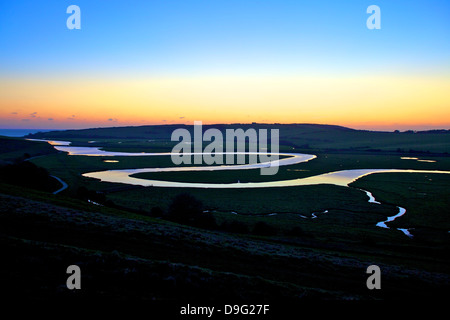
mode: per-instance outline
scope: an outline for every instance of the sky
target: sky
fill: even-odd
[[[359,129],[382,130],[403,130],[450,129],[450,1],[443,0],[417,1],[348,0],[344,1],[254,0],[175,0],[124,1],[110,0],[32,1],[17,0],[0,2],[0,128],[22,128],[59,129],[178,123],[193,124],[194,120],[205,123],[312,123],[340,125]],[[380,29],[368,29],[365,22],[372,14],[365,12],[371,4],[380,7]],[[66,12],[70,4],[80,7],[80,29],[69,29],[66,23],[71,14]]]

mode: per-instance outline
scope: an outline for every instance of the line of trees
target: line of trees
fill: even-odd
[[[188,193],[182,193],[174,197],[166,213],[160,207],[153,207],[150,214],[155,217],[161,217],[167,220],[187,225],[208,229],[225,231],[230,233],[251,234],[262,236],[274,236],[278,234],[278,229],[263,221],[259,221],[254,224],[253,228],[242,222],[234,220],[225,221],[219,225],[217,224],[216,220],[212,214],[204,211],[203,203],[199,199]],[[285,234],[291,236],[303,237],[305,234],[299,226],[295,226]]]

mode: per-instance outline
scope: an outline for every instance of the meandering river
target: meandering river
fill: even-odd
[[[261,188],[284,187],[300,186],[324,184],[330,184],[349,187],[349,184],[367,175],[379,173],[429,173],[450,174],[450,171],[432,170],[388,169],[356,169],[336,171],[298,179],[282,180],[262,182],[209,183],[179,182],[160,180],[153,180],[137,178],[131,176],[139,173],[158,172],[208,171],[229,170],[241,170],[256,169],[275,165],[282,166],[291,165],[309,161],[317,157],[315,155],[295,153],[279,153],[278,156],[284,156],[288,158],[268,162],[238,165],[178,167],[150,168],[111,170],[83,173],[84,177],[97,179],[104,182],[119,183],[142,186],[188,188]],[[70,142],[64,141],[33,140],[46,141],[54,146],[57,150],[66,152],[70,155],[87,156],[169,156],[172,153],[138,153],[105,151],[98,147],[76,147],[70,146]],[[388,228],[386,224],[406,213],[406,209],[399,207],[399,212],[396,216],[390,217],[385,221],[377,223],[377,227]],[[371,193],[365,190],[359,189],[367,194],[371,203],[380,204],[375,199]],[[407,229],[397,229],[409,236],[412,236]],[[267,153],[245,153],[248,154],[269,154]],[[196,153],[190,153],[191,156]]]
[[[435,173],[450,174],[450,171],[428,170],[390,169],[355,169],[338,171],[297,179],[260,182],[249,182],[243,183],[239,182],[231,183],[208,183],[180,182],[143,179],[130,176],[138,173],[159,172],[203,171],[226,170],[224,166],[215,166],[213,167],[185,167],[126,169],[118,170],[111,170],[92,172],[83,174],[84,177],[94,178],[105,182],[120,183],[143,186],[166,187],[189,188],[218,188],[222,189],[231,188],[262,188],[299,186],[325,184],[331,184],[341,186],[346,186],[360,178],[370,174],[379,173]],[[251,169],[253,165],[246,165],[245,169]],[[233,166],[233,170],[242,169],[238,166]]]

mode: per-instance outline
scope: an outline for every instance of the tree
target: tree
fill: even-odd
[[[217,229],[217,224],[213,215],[203,212],[203,203],[192,195],[188,193],[183,193],[176,196],[173,200],[169,207],[167,219],[177,222],[194,226],[202,228],[211,229]]]
[[[181,193],[175,197],[169,207],[168,214],[169,218],[179,222],[185,222],[192,221],[199,217],[203,212],[203,206],[202,202],[190,194],[188,193]]]

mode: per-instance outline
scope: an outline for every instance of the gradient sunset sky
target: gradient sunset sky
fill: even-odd
[[[450,128],[450,1],[372,1],[228,0],[193,0],[107,1],[103,0],[39,1],[1,1],[0,8],[0,128],[62,129],[113,126],[184,123],[193,124],[194,119],[208,123],[319,123],[378,130]],[[381,30],[370,30],[366,27],[367,7],[374,4],[381,8]],[[68,30],[66,8],[73,3],[81,8],[81,30]]]

